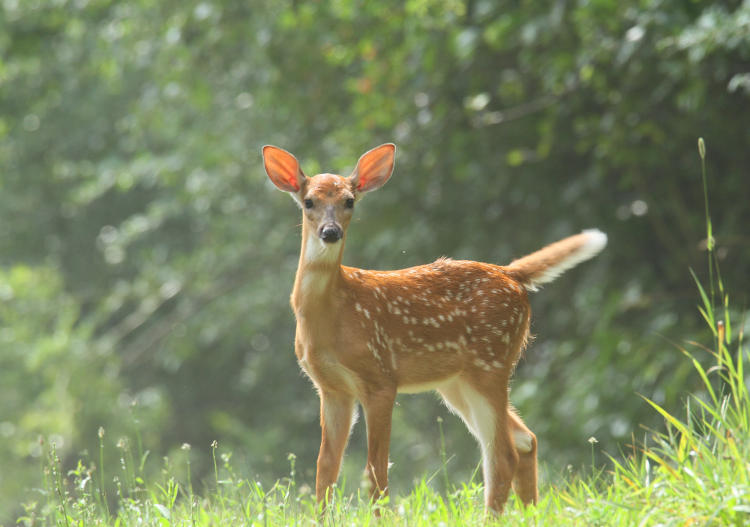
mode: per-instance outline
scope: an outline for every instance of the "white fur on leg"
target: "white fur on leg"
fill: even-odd
[[[494,450],[496,423],[495,409],[484,396],[475,390],[467,383],[459,379],[455,379],[448,384],[439,388],[448,408],[457,413],[464,421],[471,432],[477,439],[481,447],[483,462],[483,477],[485,489],[485,502],[489,497],[490,490],[493,486]]]
[[[515,429],[512,432],[513,439],[516,450],[520,453],[527,453],[531,452],[532,448],[532,437],[528,434],[521,430]]]
[[[326,427],[327,432],[333,437],[337,437],[344,432],[344,428],[346,428],[347,439],[357,419],[357,408],[352,401],[342,401],[328,397],[324,397],[323,408],[323,417]]]
[[[454,379],[436,388],[442,397],[445,404],[451,412],[459,416],[472,434],[477,437],[471,417],[470,410],[461,390],[462,381]]]
[[[493,486],[496,421],[495,411],[493,407],[483,396],[465,383],[463,387],[464,396],[469,406],[474,429],[481,446],[483,458],[483,477],[485,489],[485,503],[489,499],[490,491]]]

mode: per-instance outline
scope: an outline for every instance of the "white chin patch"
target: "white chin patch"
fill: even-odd
[[[317,236],[308,236],[307,245],[305,253],[305,259],[310,262],[313,261],[332,261],[337,259],[340,248],[341,239],[333,243],[327,243]]]

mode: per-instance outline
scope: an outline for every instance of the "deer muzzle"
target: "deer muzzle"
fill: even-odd
[[[329,223],[325,223],[320,226],[318,233],[319,238],[326,243],[335,243],[339,241],[343,236],[343,228],[337,223],[331,222]]]

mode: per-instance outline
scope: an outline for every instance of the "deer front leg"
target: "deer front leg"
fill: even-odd
[[[366,472],[370,483],[370,495],[373,500],[388,494],[388,462],[392,415],[397,390],[393,387],[378,390],[365,396],[362,401],[366,421],[368,449]]]
[[[349,437],[354,411],[354,398],[348,395],[321,391],[320,396],[321,411],[320,409],[321,443],[317,464],[316,485],[316,497],[319,504],[327,504],[332,498],[332,486],[337,480],[344,451]]]

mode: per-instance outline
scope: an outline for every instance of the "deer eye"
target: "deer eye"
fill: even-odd
[[[346,209],[347,208],[353,208],[354,204],[354,199],[352,198],[347,198],[345,202]]]
[[[305,208],[310,209],[313,207],[313,203],[312,199],[305,199],[304,202]]]

